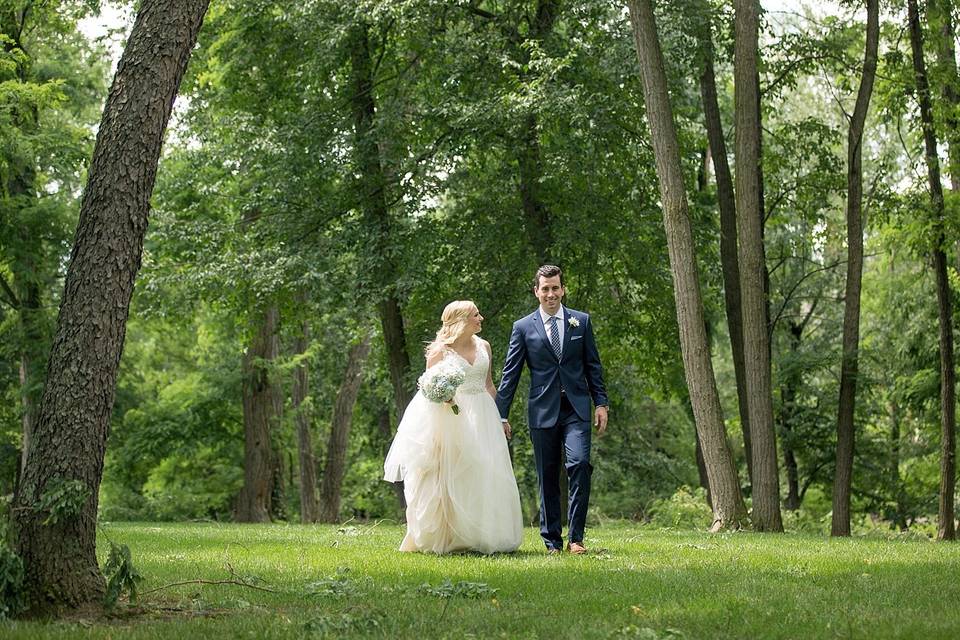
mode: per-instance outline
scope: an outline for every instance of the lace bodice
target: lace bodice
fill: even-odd
[[[476,351],[475,361],[472,365],[453,349],[447,349],[446,358],[454,359],[465,372],[465,380],[457,392],[472,394],[482,393],[486,392],[486,383],[489,365],[489,358],[486,350],[474,336]]]

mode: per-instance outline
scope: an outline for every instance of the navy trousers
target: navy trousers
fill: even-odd
[[[539,486],[541,535],[548,549],[560,549],[564,546],[561,530],[560,479],[561,451],[565,452],[569,494],[568,515],[568,538],[570,542],[583,542],[593,467],[590,463],[591,435],[590,422],[581,420],[565,396],[561,396],[561,407],[557,424],[542,428],[531,428],[530,432],[534,453]]]

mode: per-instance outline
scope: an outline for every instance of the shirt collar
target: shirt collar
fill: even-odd
[[[539,316],[544,324],[547,324],[552,316],[545,311],[542,307],[538,307]],[[563,320],[565,310],[562,304],[556,314],[555,314],[559,322]]]

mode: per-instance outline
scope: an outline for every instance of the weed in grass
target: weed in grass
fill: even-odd
[[[669,628],[661,632],[648,627],[638,627],[634,625],[629,625],[613,631],[610,637],[619,639],[622,638],[638,638],[642,640],[685,640],[686,636],[680,630]]]
[[[353,579],[349,577],[350,571],[349,567],[338,567],[335,575],[308,584],[306,588],[308,594],[314,596],[334,597],[336,598],[357,595],[360,591]]]
[[[322,615],[312,618],[305,623],[303,628],[306,633],[321,637],[332,636],[337,637],[345,634],[358,633],[367,636],[375,634],[381,635],[383,631],[383,613],[372,609],[357,608],[341,612]]]

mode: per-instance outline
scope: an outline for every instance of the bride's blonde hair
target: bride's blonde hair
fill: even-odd
[[[463,333],[467,325],[467,322],[477,308],[474,302],[469,300],[458,300],[450,303],[445,307],[441,315],[442,324],[433,341],[426,345],[425,354],[428,359],[441,351],[446,347],[454,343]]]

